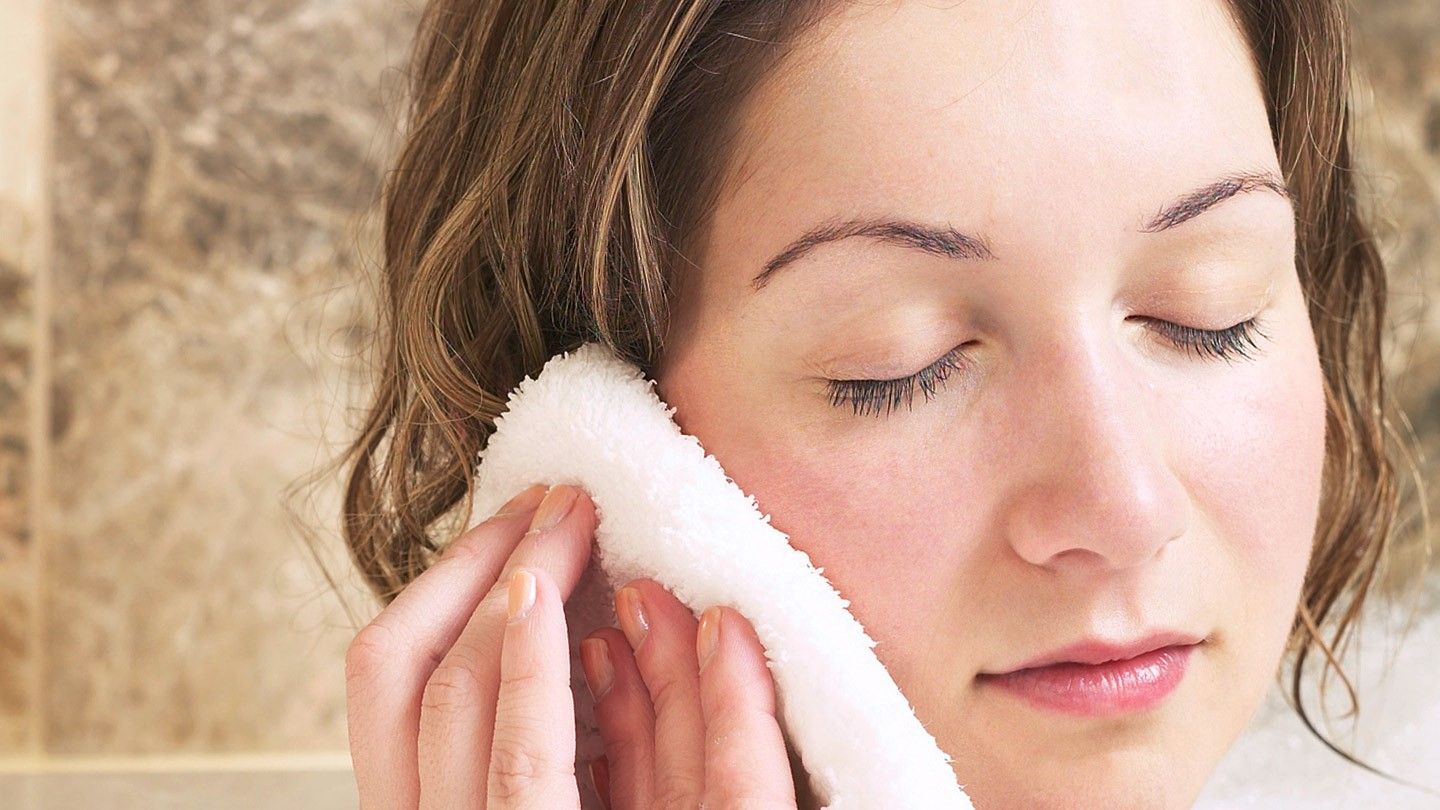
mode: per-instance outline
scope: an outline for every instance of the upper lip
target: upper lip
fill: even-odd
[[[1003,674],[1061,663],[1097,664],[1128,659],[1155,650],[1171,646],[1196,644],[1203,640],[1202,636],[1182,631],[1165,629],[1154,631],[1132,641],[1108,641],[1100,638],[1090,637],[1040,655],[1003,672],[982,674]]]

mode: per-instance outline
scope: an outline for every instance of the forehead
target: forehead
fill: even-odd
[[[970,226],[1021,242],[1056,238],[1056,227],[1087,231],[1094,242],[1095,228],[1129,228],[1171,197],[1227,171],[1275,163],[1261,90],[1242,36],[1220,0],[1085,2],[1038,0],[1025,3],[922,3],[842,4],[746,102],[740,113],[740,140],[722,187],[722,216],[756,236],[795,233],[830,215],[882,211]]]

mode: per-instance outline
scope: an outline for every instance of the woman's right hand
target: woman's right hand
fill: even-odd
[[[579,807],[574,770],[575,743],[573,707],[566,659],[534,652],[567,645],[564,623],[530,622],[523,643],[506,643],[508,616],[533,582],[536,603],[564,604],[588,565],[596,518],[593,502],[578,487],[534,485],[516,496],[497,513],[460,536],[353,639],[346,657],[347,714],[351,752],[362,810],[393,810],[397,808]]]

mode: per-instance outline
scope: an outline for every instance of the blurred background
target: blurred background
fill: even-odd
[[[337,532],[338,480],[297,492],[291,485],[335,454],[360,417],[373,316],[367,306],[379,250],[375,198],[399,133],[406,53],[420,0],[0,0],[0,807],[354,807],[344,719],[343,649],[374,608],[349,570]],[[1440,738],[1433,674],[1440,666],[1436,575],[1407,590],[1398,587],[1440,538],[1419,536],[1421,508],[1440,502],[1440,47],[1440,11],[1433,0],[1354,0],[1359,154],[1366,195],[1391,272],[1390,378],[1427,458],[1408,487],[1401,528],[1415,539],[1397,550],[1384,581],[1393,601],[1370,619],[1382,648],[1396,622],[1413,615],[1427,622],[1397,656],[1362,661],[1361,726],[1328,725],[1333,738],[1389,772],[1440,786],[1440,742],[1391,755],[1395,740]],[[1245,793],[1242,756],[1263,746],[1315,764],[1293,769],[1297,787],[1353,769],[1306,734],[1294,716],[1273,700],[1216,781],[1215,800]],[[309,550],[303,524],[315,527],[323,561],[339,578],[333,590]]]

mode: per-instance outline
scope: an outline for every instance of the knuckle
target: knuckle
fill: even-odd
[[[372,621],[361,629],[350,642],[345,653],[345,675],[347,691],[352,694],[362,691],[401,649],[394,631],[380,621]]]
[[[444,548],[441,558],[434,565],[468,566],[480,561],[486,554],[486,550],[481,533],[474,530],[468,533],[460,536]]]
[[[422,710],[443,713],[473,710],[480,705],[480,697],[483,685],[474,670],[463,662],[447,659],[440,664],[427,680],[422,695]]]
[[[656,677],[651,685],[652,701],[657,715],[662,714],[673,708],[679,708],[684,700],[698,701],[698,689],[673,673],[665,673]]]
[[[492,798],[503,802],[527,796],[536,792],[537,787],[553,777],[562,776],[573,779],[573,763],[563,764],[532,742],[540,737],[533,733],[519,734],[496,734],[490,754],[490,769],[489,788]]]
[[[510,718],[508,722],[522,728],[529,726],[528,718],[535,714],[535,708],[545,701],[554,700],[551,694],[554,690],[541,675],[534,673],[518,673],[512,676],[508,675],[502,679],[497,704],[497,714]]]
[[[501,679],[507,692],[518,700],[528,700],[536,696],[544,695],[547,691],[549,684],[548,680],[542,672],[532,669],[525,669],[508,673]]]

